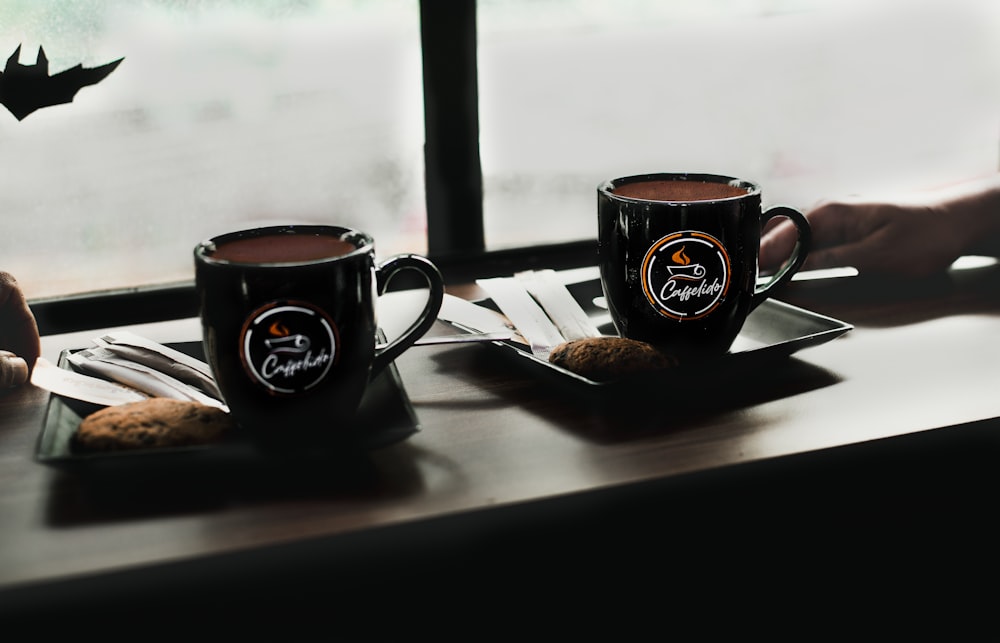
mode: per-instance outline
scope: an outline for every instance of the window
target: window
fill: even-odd
[[[72,104],[42,109],[19,122],[0,108],[0,268],[14,273],[32,298],[191,280],[191,247],[202,238],[231,229],[282,222],[343,222],[375,235],[380,254],[439,251],[441,231],[476,220],[471,234],[445,240],[442,252],[493,250],[594,239],[595,186],[606,178],[645,171],[703,171],[733,174],[762,183],[766,201],[806,208],[820,199],[850,193],[914,189],[997,170],[1000,121],[1000,3],[990,0],[453,0],[144,0],[7,0],[0,9],[0,62],[21,44],[21,64],[30,64],[43,44],[52,74],[81,62],[92,67],[124,56],[123,64],[99,85],[82,89]],[[422,54],[454,36],[475,62],[451,109],[469,111],[466,155],[468,207],[437,208],[442,182],[434,167],[426,167]],[[435,143],[460,138],[449,113],[426,136]],[[449,51],[428,62],[446,79],[455,62]],[[422,44],[421,23],[432,6],[437,29]],[[475,20],[447,22],[459,6]]]
[[[426,249],[422,170],[423,120],[418,5],[414,0],[323,1],[281,0],[254,1],[6,0],[0,10],[0,65],[21,44],[20,64],[34,65],[39,44],[44,47],[52,75],[81,62],[90,68],[124,57],[122,64],[99,84],[81,89],[72,103],[40,109],[19,121],[0,107],[0,268],[14,274],[30,298],[192,280],[192,248],[203,238],[241,227],[293,222],[339,222],[373,233],[381,254]]]
[[[997,170],[1000,127],[1000,4],[990,0],[629,0],[602,2],[541,0],[480,0],[478,9],[480,126],[486,239],[489,249],[596,236],[596,185],[612,177],[655,171],[701,171],[735,175],[762,183],[766,201],[808,208],[820,199],[852,193],[919,188]]]

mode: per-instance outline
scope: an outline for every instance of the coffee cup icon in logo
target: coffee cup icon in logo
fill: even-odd
[[[671,259],[676,265],[668,265],[667,269],[673,279],[697,280],[703,278],[707,272],[704,266],[698,263],[692,263],[690,258],[684,252],[685,248],[683,245],[680,250],[671,255]]]
[[[306,335],[300,334],[293,334],[282,324],[276,321],[268,328],[268,332],[272,337],[265,339],[264,343],[271,353],[288,353],[299,354],[308,352],[311,346],[311,341]]]
[[[643,289],[649,303],[660,315],[677,320],[694,320],[706,316],[723,301],[729,289],[731,274],[730,260],[724,247],[715,237],[699,231],[684,231],[665,236],[653,244],[646,253],[643,263],[641,276]]]

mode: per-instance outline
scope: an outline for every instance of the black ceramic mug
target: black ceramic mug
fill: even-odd
[[[369,381],[432,327],[441,305],[444,291],[441,274],[429,260],[418,255],[398,255],[376,264],[373,237],[359,231],[341,227],[312,225],[261,228],[230,233],[202,242],[195,249],[196,280],[206,357],[234,419],[264,446],[290,449],[337,445],[353,440],[352,422]],[[393,276],[407,269],[422,274],[430,289],[425,307],[405,332],[386,345],[377,345],[376,302]]]
[[[683,358],[721,355],[730,348],[749,314],[800,268],[808,253],[811,238],[809,224],[799,211],[781,206],[762,211],[760,187],[749,181],[709,174],[648,174],[615,179],[598,186],[598,254],[602,287],[615,326],[620,335],[654,344]],[[797,228],[799,238],[790,258],[764,285],[757,287],[760,236],[764,223],[774,217],[788,217]]]

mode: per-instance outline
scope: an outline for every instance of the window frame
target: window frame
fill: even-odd
[[[548,268],[565,270],[596,263],[596,241],[588,240],[536,245],[493,251],[486,250],[483,213],[483,186],[479,142],[476,0],[453,0],[446,3],[433,0],[418,0],[419,6],[422,61],[425,138],[425,175],[428,257],[439,267],[447,284],[466,283],[480,277],[507,275],[519,270]],[[42,336],[97,328],[190,318],[200,314],[194,281],[177,284],[140,286],[132,288],[28,300]],[[395,289],[421,286],[400,276],[391,285]]]

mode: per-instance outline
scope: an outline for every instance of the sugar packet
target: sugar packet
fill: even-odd
[[[94,340],[97,345],[125,360],[150,367],[199,389],[211,397],[221,400],[222,396],[216,384],[212,373],[208,364],[191,356],[128,331],[117,331],[103,335]]]

